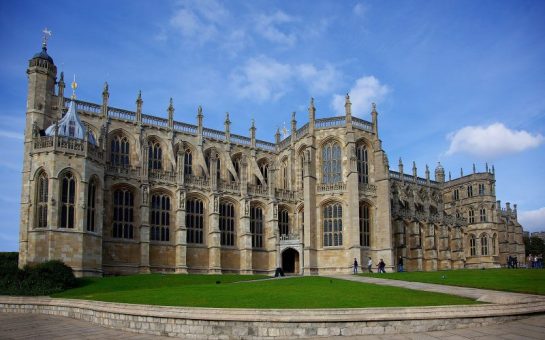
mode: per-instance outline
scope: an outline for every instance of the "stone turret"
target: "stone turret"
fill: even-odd
[[[439,161],[438,164],[436,168],[435,169],[435,181],[443,183],[444,181],[445,183],[445,171],[443,167]]]

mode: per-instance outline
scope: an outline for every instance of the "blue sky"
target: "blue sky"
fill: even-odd
[[[297,111],[298,126],[306,123],[309,98],[315,97],[318,118],[341,114],[340,96],[350,91],[355,115],[368,119],[370,102],[378,103],[380,136],[394,170],[401,156],[408,170],[414,160],[422,177],[427,163],[433,169],[439,160],[457,178],[462,166],[467,174],[475,161],[478,170],[484,170],[485,161],[495,165],[498,199],[519,204],[519,216],[527,230],[545,230],[545,19],[545,1],[344,1],[126,1],[51,1],[1,1],[0,6],[0,32],[3,61],[0,65],[0,217],[0,251],[17,250],[22,158],[22,136],[24,125],[27,62],[40,48],[42,29],[47,26],[53,32],[48,51],[68,79],[77,74],[79,99],[100,102],[103,83],[109,81],[111,106],[134,110],[137,91],[142,90],[145,113],[166,117],[169,98],[174,97],[175,119],[194,123],[198,104],[203,106],[206,126],[222,130],[225,111],[230,112],[233,132],[247,135],[251,118],[255,118],[258,138],[273,141],[274,131],[284,123],[289,127],[291,111]]]

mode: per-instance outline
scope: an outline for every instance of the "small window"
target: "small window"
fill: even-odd
[[[456,188],[453,192],[453,198],[455,201],[459,200],[459,190],[457,189]]]
[[[369,174],[368,157],[368,151],[365,145],[360,145],[356,148],[357,166],[358,178],[358,182],[361,183],[365,184],[369,183],[368,172]]]
[[[468,212],[469,219],[469,223],[475,223],[475,217],[474,212],[471,208]]]
[[[188,149],[186,149],[184,155],[184,175],[192,175],[192,154],[190,150]]]
[[[479,193],[480,196],[485,195],[485,184],[482,184],[482,183],[478,185],[478,189]]]
[[[489,255],[488,252],[488,236],[485,234],[484,233],[481,237],[481,254],[482,256],[486,256]]]
[[[159,143],[160,142],[154,141],[149,144],[148,149],[148,169],[153,170],[157,170],[162,169],[162,149]]]
[[[62,177],[61,188],[61,205],[60,228],[74,228],[75,220],[75,206],[76,184],[75,179],[72,173],[68,172]]]
[[[480,209],[480,222],[485,222],[487,221],[486,214],[486,209],[482,208],[484,209]]]
[[[279,232],[281,236],[284,235],[288,235],[289,233],[289,215],[287,210],[284,209],[280,211],[278,221]]]
[[[469,241],[470,247],[470,254],[471,256],[475,256],[476,254],[476,239],[474,235],[470,235]]]
[[[472,185],[469,185],[467,188],[467,194],[468,198],[473,197],[473,189]]]
[[[36,220],[36,224],[35,224],[37,228],[47,228],[48,200],[48,180],[47,175],[44,171],[38,176],[37,180],[36,197],[37,195]]]

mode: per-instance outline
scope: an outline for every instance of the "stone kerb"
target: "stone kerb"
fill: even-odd
[[[338,309],[312,309],[308,310],[282,309],[233,309],[172,307],[111,303],[83,300],[55,299],[44,297],[10,297],[2,296],[0,300],[0,312],[17,313],[38,313],[69,317],[116,329],[147,334],[215,339],[228,338],[298,338],[322,336],[388,334],[428,331],[480,326],[518,319],[531,314],[545,312],[545,299],[524,303],[426,307]]]

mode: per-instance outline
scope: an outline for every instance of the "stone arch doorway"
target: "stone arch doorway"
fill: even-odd
[[[292,248],[286,248],[282,253],[282,269],[285,273],[290,274],[298,274],[299,272],[299,252]]]

